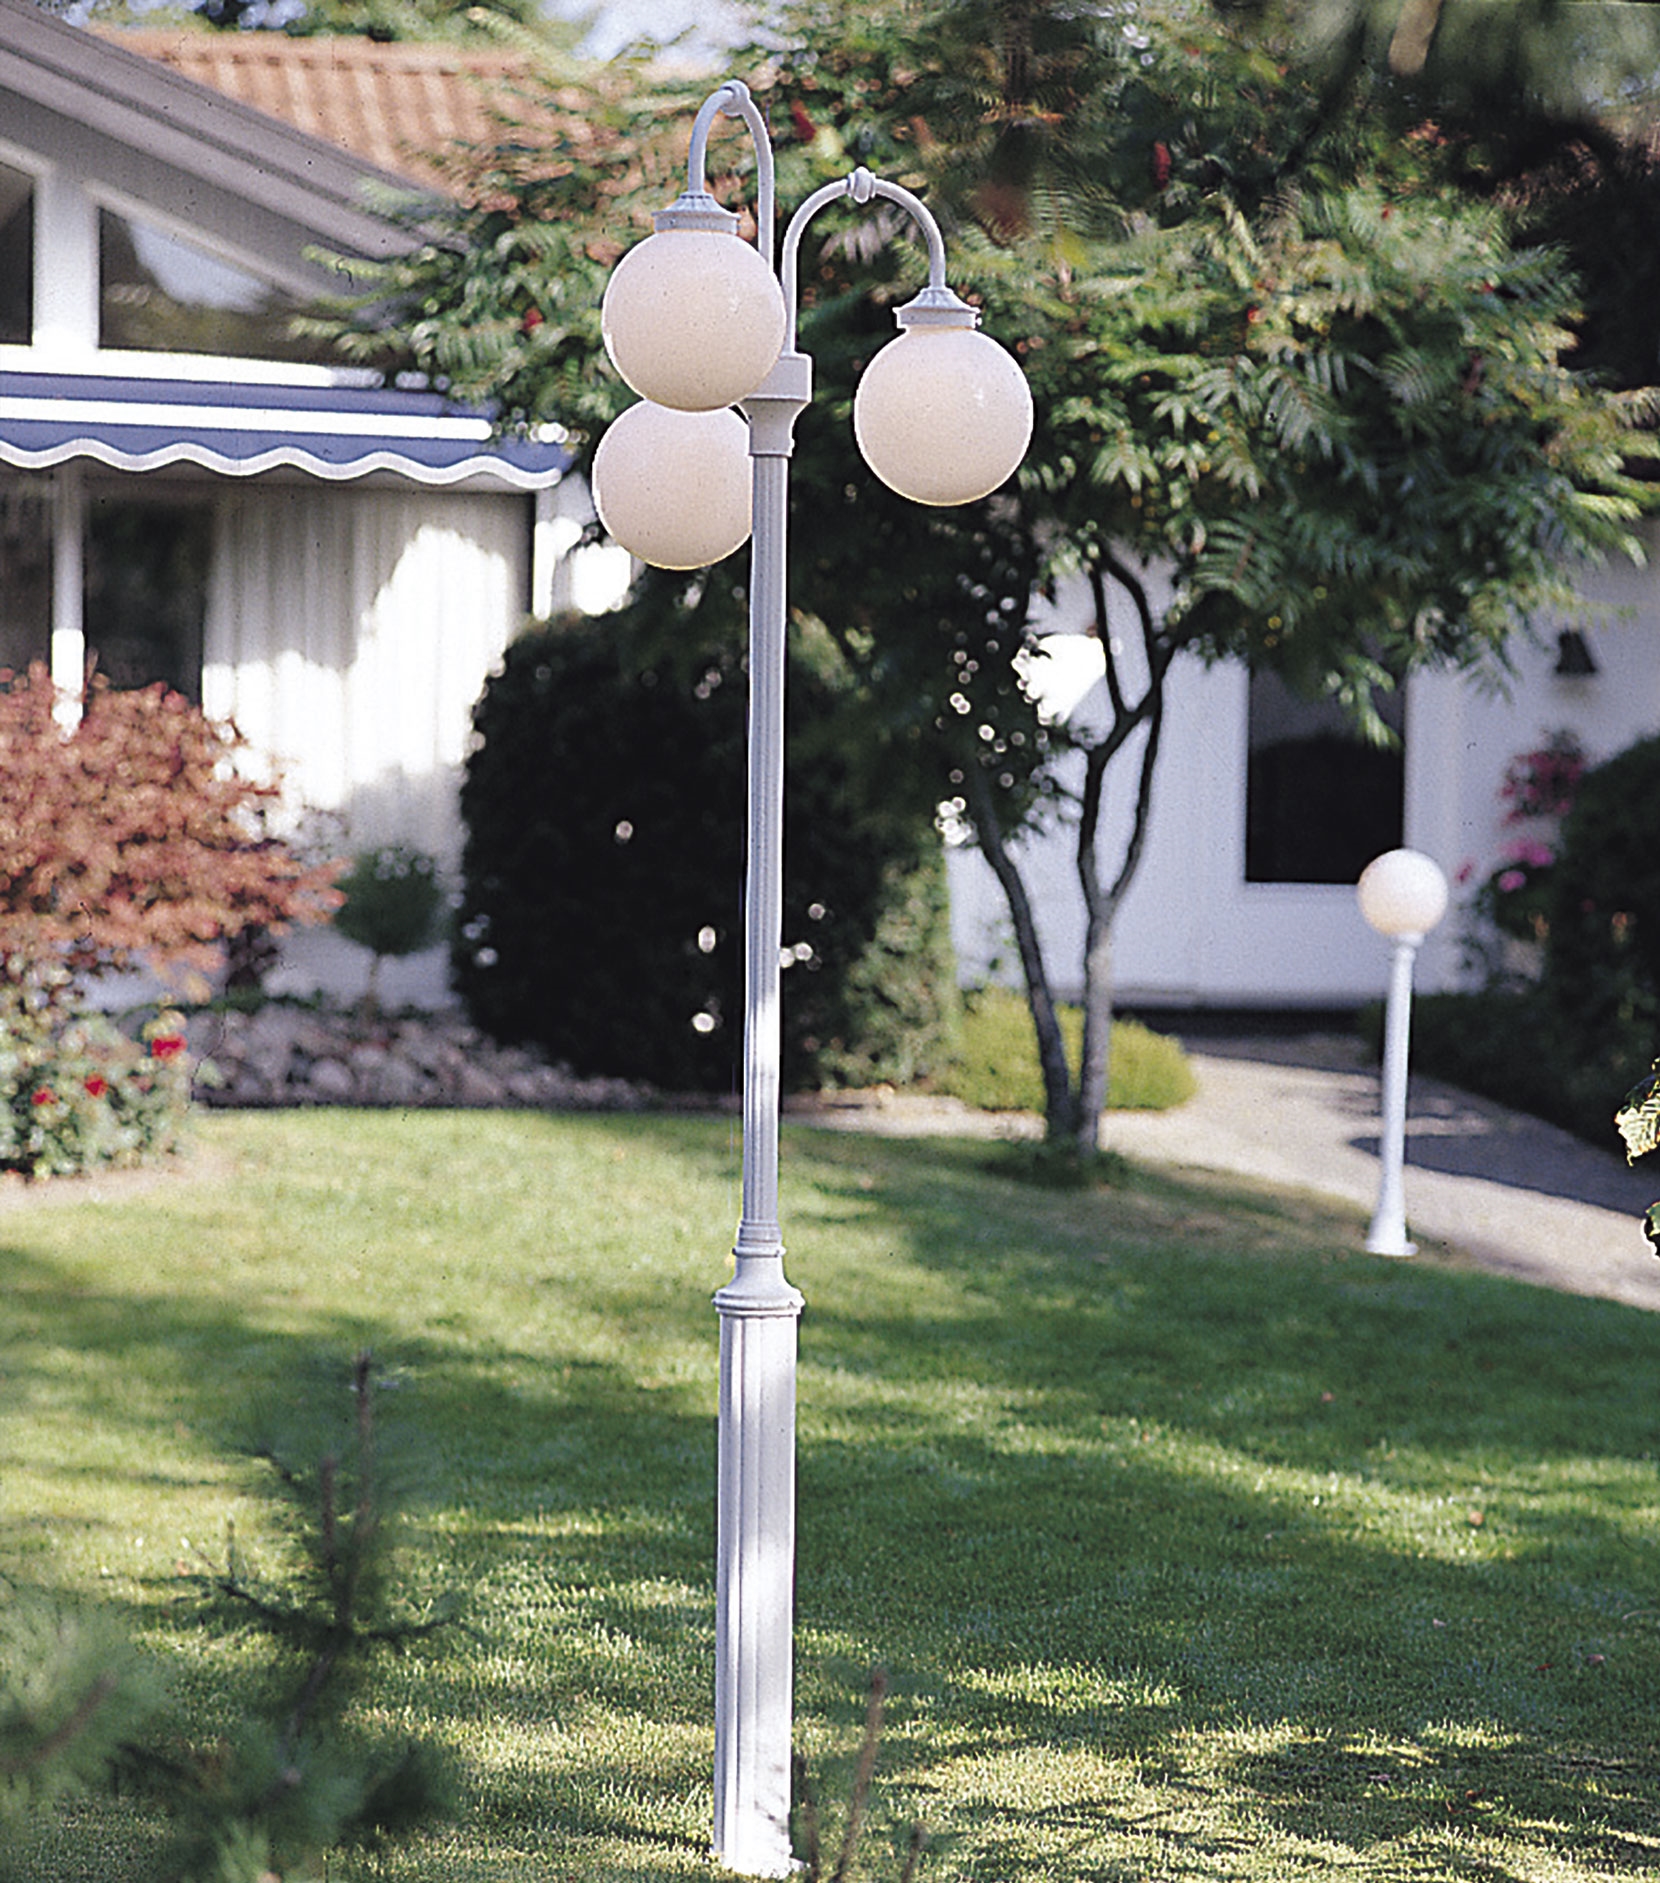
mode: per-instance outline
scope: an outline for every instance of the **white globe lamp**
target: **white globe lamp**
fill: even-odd
[[[658,230],[623,257],[611,274],[602,302],[602,336],[613,363],[626,383],[646,400],[682,411],[712,411],[736,404],[762,384],[782,348],[786,317],[780,285],[759,251],[736,235],[736,219],[717,211],[729,226],[709,226],[704,213],[675,210],[658,217]],[[697,226],[683,226],[688,213],[699,215]]]
[[[592,477],[595,507],[608,534],[643,562],[667,569],[693,569],[717,562],[740,548],[750,535],[752,482],[746,423],[731,409],[689,413],[644,401],[626,409],[608,428],[594,454]]]
[[[1363,871],[1356,886],[1361,915],[1375,931],[1391,939],[1414,937],[1421,941],[1444,917],[1449,902],[1446,876],[1432,858],[1411,849],[1395,849],[1374,859]]]
[[[902,332],[876,355],[862,375],[854,400],[854,430],[860,450],[874,473],[898,494],[926,506],[967,504],[992,493],[1014,473],[1025,453],[1033,428],[1033,401],[1025,378],[1013,356],[975,328],[976,312],[948,290],[927,289],[897,314]]]

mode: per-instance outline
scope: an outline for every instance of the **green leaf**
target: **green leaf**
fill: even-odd
[[[1652,1072],[1629,1091],[1615,1116],[1615,1124],[1626,1144],[1628,1163],[1660,1147],[1660,1061],[1656,1061]],[[1648,1234],[1655,1234],[1655,1212],[1651,1209]]]

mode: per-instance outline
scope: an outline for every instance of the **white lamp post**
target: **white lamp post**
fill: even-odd
[[[1414,850],[1398,849],[1375,858],[1362,873],[1356,888],[1360,909],[1369,926],[1394,943],[1386,1011],[1381,1107],[1382,1121],[1380,1195],[1365,1245],[1370,1253],[1407,1257],[1417,1252],[1406,1233],[1403,1176],[1412,972],[1416,951],[1447,910],[1448,888],[1445,876],[1432,859]]]
[[[1004,350],[976,331],[978,314],[946,287],[944,241],[930,212],[912,193],[860,170],[811,194],[790,219],[774,273],[774,171],[765,124],[746,87],[734,80],[710,95],[694,120],[686,191],[614,270],[601,311],[606,344],[621,375],[643,398],[610,428],[594,459],[594,502],[611,535],[643,560],[672,568],[700,566],[738,548],[753,521],[750,615],[749,807],[746,910],[743,1200],[732,1281],[715,1296],[720,1326],[714,1855],[730,1869],[756,1877],[788,1875],[795,1498],[794,1414],[797,1329],[803,1299],[784,1277],[778,1198],[784,671],[788,462],[796,419],[812,398],[812,361],[796,347],[798,251],[807,222],[830,203],[881,198],[905,208],[928,242],[929,285],[896,314],[902,332],[871,362],[856,396],[855,433],[874,472],[898,492],[933,506],[974,501],[1000,486],[1018,466],[1030,437],[1033,405],[1022,373]],[[737,220],[706,191],[706,142],[718,114],[743,118],[757,152],[757,247],[737,238]],[[743,412],[751,477],[738,495],[732,480],[733,404]]]

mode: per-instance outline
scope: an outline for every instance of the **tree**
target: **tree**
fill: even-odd
[[[1342,701],[1373,736],[1384,737],[1373,697],[1416,666],[1501,664],[1508,638],[1570,595],[1568,560],[1635,552],[1628,527],[1643,501],[1621,455],[1648,398],[1606,394],[1570,370],[1572,284],[1554,252],[1516,250],[1505,208],[1462,191],[1437,136],[1403,134],[1402,100],[1362,62],[1337,79],[1293,66],[1271,23],[1140,11],[1127,21],[1042,0],[961,0],[914,27],[901,10],[792,11],[760,92],[777,126],[781,202],[860,162],[928,193],[949,219],[955,279],[984,303],[988,330],[1017,345],[1038,399],[1039,427],[1017,483],[962,514],[898,506],[852,465],[844,420],[858,370],[882,337],[882,307],[917,284],[916,252],[834,224],[803,261],[802,344],[815,357],[820,397],[799,428],[792,601],[824,622],[859,681],[872,761],[958,800],[1010,900],[1040,1049],[1050,1141],[1092,1152],[1109,1068],[1112,921],[1145,845],[1170,670],[1179,656],[1239,656]],[[496,394],[509,418],[556,416],[591,429],[617,397],[594,345],[591,293],[629,223],[661,203],[662,104],[650,123],[578,152],[558,174],[490,174],[459,217],[470,242],[434,246],[389,283],[397,337],[471,396]],[[1042,723],[1014,674],[1033,598],[1067,572],[1090,584],[1107,663],[1108,723],[1085,737],[1075,856],[1088,919],[1082,1064],[1069,1067],[1013,837],[1054,787],[1044,761],[1068,735]],[[1099,855],[1106,778],[1128,768],[1136,780],[1128,842],[1111,862]],[[539,274],[556,251],[578,259],[570,279]]]

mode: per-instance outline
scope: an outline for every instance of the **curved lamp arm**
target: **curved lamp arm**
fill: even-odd
[[[722,85],[704,101],[694,122],[688,158],[687,195],[707,198],[707,146],[716,116],[740,117],[749,131],[757,162],[757,247],[768,267],[772,268],[775,236],[775,165],[766,123],[746,84],[736,79]]]
[[[877,177],[862,165],[837,182],[823,186],[803,201],[792,217],[784,233],[780,274],[786,310],[786,351],[795,351],[798,325],[799,246],[807,225],[820,210],[845,197],[862,206],[878,197],[903,207],[921,229],[929,251],[928,285],[900,312],[901,325],[912,324],[905,316],[914,315],[952,325],[976,326],[980,315],[947,286],[945,241],[936,219],[920,198],[901,186]]]

